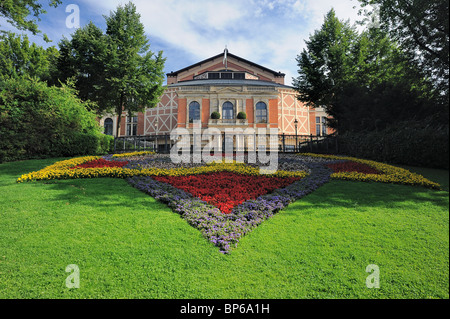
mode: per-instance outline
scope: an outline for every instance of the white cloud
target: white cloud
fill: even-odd
[[[226,44],[231,53],[286,74],[286,84],[290,84],[291,78],[297,74],[296,57],[304,47],[304,42],[314,30],[320,28],[326,13],[333,7],[341,20],[350,18],[353,23],[358,19],[357,10],[352,7],[359,4],[357,0],[199,0],[192,1],[179,0],[134,0],[151,44],[157,38],[171,49],[184,52],[187,61],[170,61],[174,58],[166,55],[168,64],[181,68],[222,52]],[[101,15],[107,15],[116,9],[119,4],[125,4],[129,0],[79,0],[82,24],[93,18],[95,24],[105,22]],[[74,30],[55,27],[55,17],[41,17],[48,20],[43,30],[56,40],[55,45],[59,39],[56,33],[63,33],[68,37]],[[71,2],[65,1],[60,7],[64,7]],[[64,13],[57,20],[66,19]]]
[[[226,44],[232,53],[272,69],[286,73],[286,83],[290,84],[292,76],[296,76],[297,68],[295,58],[304,46],[304,42],[315,29],[319,28],[323,21],[325,15],[333,6],[339,18],[344,19],[350,18],[353,23],[357,18],[357,10],[352,7],[358,4],[356,0],[337,1],[329,0],[235,0],[221,1],[199,0],[186,2],[181,0],[154,0],[150,1],[136,0],[135,3],[141,15],[142,20],[150,37],[155,36],[162,39],[171,45],[182,49],[189,55],[201,60],[222,52]],[[114,11],[119,1],[104,1],[103,6]]]

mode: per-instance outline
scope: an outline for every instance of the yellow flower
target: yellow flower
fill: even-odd
[[[434,189],[441,189],[441,185],[431,181],[419,174],[414,173],[402,168],[391,165],[370,160],[360,159],[352,157],[347,157],[331,155],[327,155],[307,153],[300,154],[298,155],[340,160],[347,160],[368,165],[383,173],[384,174],[367,174],[355,172],[341,172],[332,174],[330,178],[347,180],[366,181],[371,181],[387,183],[391,183],[422,186]]]
[[[141,170],[118,167],[84,168],[70,169],[70,168],[80,164],[100,158],[97,156],[87,156],[58,162],[39,171],[25,174],[17,179],[18,183],[26,181],[37,180],[66,179],[109,177],[123,178],[135,176],[178,176],[193,175],[225,171],[233,172],[238,174],[253,175],[260,175],[259,168],[250,166],[243,163],[214,163],[200,167],[188,168],[175,168],[171,169],[151,168]],[[268,176],[287,177],[304,177],[308,174],[303,171],[278,171]]]
[[[151,155],[156,154],[155,152],[147,151],[142,151],[138,152],[124,153],[119,154],[115,154],[111,157],[117,158],[130,157],[134,156]]]

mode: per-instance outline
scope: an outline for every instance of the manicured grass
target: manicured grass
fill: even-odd
[[[21,174],[40,169],[56,161],[52,159],[0,164],[0,298],[295,298],[449,298],[449,224],[448,171],[432,170],[416,171],[431,179],[437,176],[447,183],[447,191],[435,191],[423,188],[397,185],[341,181],[332,181],[273,217],[241,240],[238,247],[229,255],[223,255],[196,230],[164,205],[131,187],[124,180],[110,179],[70,180],[46,182],[14,183]],[[74,263],[80,267],[80,289],[67,289],[65,267]],[[380,269],[380,289],[366,288],[366,267],[375,263]]]

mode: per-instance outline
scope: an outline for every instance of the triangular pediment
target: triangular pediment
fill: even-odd
[[[240,87],[218,87],[215,89],[211,89],[211,91],[215,91],[213,92],[224,94],[229,93],[233,93],[242,92],[242,88]]]
[[[284,78],[284,74],[270,69],[230,53],[227,53],[226,60],[224,52],[208,59],[204,60],[175,72],[168,73],[167,76],[171,78],[176,78],[175,82],[186,81],[196,79],[202,79],[201,75],[210,72],[230,71],[239,72],[246,72],[246,79],[248,78],[256,80],[273,81],[278,77]]]

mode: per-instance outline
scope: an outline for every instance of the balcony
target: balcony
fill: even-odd
[[[248,120],[246,119],[209,119],[208,124],[208,126],[248,126]]]

